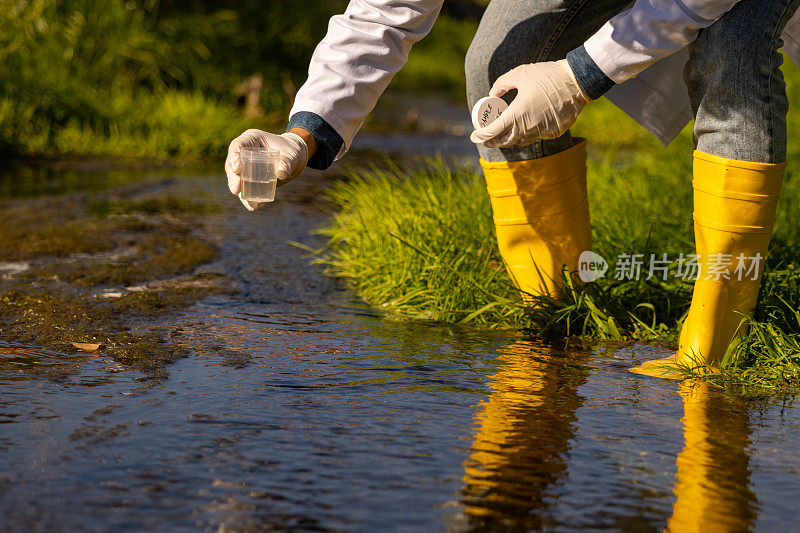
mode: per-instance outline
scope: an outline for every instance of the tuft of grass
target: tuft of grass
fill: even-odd
[[[638,339],[674,339],[675,327],[687,309],[692,285],[678,278],[663,281],[659,279],[618,280],[611,276],[587,285],[577,284],[564,272],[566,290],[562,298],[535,297],[535,305],[526,307],[506,272],[497,248],[489,202],[482,176],[469,167],[450,168],[438,159],[407,173],[395,167],[354,176],[332,188],[328,196],[336,208],[330,224],[318,231],[328,239],[328,245],[317,258],[332,274],[348,280],[366,301],[389,310],[402,317],[477,324],[492,327],[528,328],[563,335],[576,335],[615,340]],[[616,225],[617,236],[626,233],[626,239],[599,238],[595,250],[606,257],[639,249],[678,249],[689,238],[670,229],[638,228],[637,232],[623,223]],[[606,202],[607,215],[623,212],[615,202]],[[647,189],[631,191],[632,196],[651,194]],[[646,213],[631,212],[629,218],[647,217]],[[613,178],[625,183],[630,176],[620,175]],[[622,197],[619,204],[631,203],[629,197]]]
[[[405,317],[512,327],[526,322],[520,299],[505,271],[497,252],[488,200],[485,194],[475,194],[476,178],[467,168],[451,169],[441,161],[431,161],[426,167],[407,175],[391,164],[389,170],[373,168],[372,172],[337,185],[330,193],[330,198],[339,208],[330,225],[319,231],[329,239],[329,249],[319,260],[334,274],[349,280],[366,301],[387,308]]]

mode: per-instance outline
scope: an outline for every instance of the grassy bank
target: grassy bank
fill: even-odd
[[[312,51],[326,32],[329,17],[344,10],[347,0],[325,0],[304,3],[293,0],[275,0],[266,4],[244,0],[229,2],[180,2],[176,0],[98,1],[59,0],[55,2],[35,0],[0,9],[0,24],[5,29],[0,37],[0,154],[66,154],[188,159],[222,155],[229,141],[249,126],[278,131],[284,126],[295,91],[304,82]],[[476,23],[442,17],[433,33],[413,51],[409,65],[391,87],[401,90],[435,90],[463,98],[463,53],[471,38]],[[238,86],[256,73],[264,78],[257,111],[245,115]]]
[[[544,301],[539,309],[524,308],[504,269],[496,247],[490,208],[482,176],[471,168],[449,168],[440,162],[412,171],[375,171],[357,176],[333,189],[330,196],[337,209],[331,224],[321,230],[330,241],[320,260],[332,273],[348,280],[366,301],[403,317],[479,324],[484,326],[524,328],[558,335],[620,340],[657,340],[673,347],[690,299],[692,283],[677,275],[678,263],[671,264],[668,279],[615,280],[616,258],[622,254],[668,254],[668,258],[694,253],[691,206],[691,134],[688,128],[666,150],[627,117],[606,102],[596,102],[585,111],[574,131],[591,139],[588,178],[595,251],[611,262],[607,277],[580,288],[572,287],[563,299]],[[790,159],[752,332],[714,379],[728,384],[747,383],[782,388],[800,388],[800,230],[795,221],[794,207],[800,202],[800,183],[795,179],[800,163]],[[800,73],[794,66],[786,66],[793,102],[799,101]],[[800,117],[790,116],[790,139],[797,139]],[[797,145],[790,147],[790,157],[797,154]]]

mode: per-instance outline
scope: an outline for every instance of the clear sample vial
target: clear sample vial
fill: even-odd
[[[270,202],[274,201],[277,182],[276,168],[280,155],[280,151],[267,148],[243,148],[240,153],[242,168],[242,199],[257,202]]]

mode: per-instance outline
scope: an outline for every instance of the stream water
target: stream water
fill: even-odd
[[[16,346],[20,355],[0,365],[0,529],[22,531],[266,531],[439,531],[616,529],[633,531],[705,529],[732,531],[800,530],[800,411],[789,398],[756,403],[734,398],[707,386],[674,383],[629,373],[631,365],[664,354],[642,345],[564,349],[528,339],[522,334],[388,319],[364,306],[345,287],[321,273],[291,241],[319,245],[308,232],[324,223],[326,215],[315,200],[326,180],[315,175],[279,190],[276,203],[251,215],[226,195],[223,177],[185,177],[226,197],[226,235],[220,259],[212,267],[225,273],[239,292],[212,296],[164,320],[169,341],[188,347],[192,356],[176,361],[161,377],[145,376],[103,356],[63,355]],[[44,180],[46,192],[60,192],[57,173]],[[9,187],[5,194],[34,194]]]

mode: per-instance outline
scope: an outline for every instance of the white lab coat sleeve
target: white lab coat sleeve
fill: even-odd
[[[782,34],[782,38],[784,41],[783,49],[792,60],[796,64],[800,65],[800,12],[796,12],[787,23]]]
[[[411,46],[429,33],[439,13],[444,0],[351,0],[345,12],[330,19],[327,34],[317,47],[310,62],[308,78],[298,92],[289,116],[304,110],[319,115],[342,137],[344,144],[337,159],[346,152],[359,128],[393,77],[406,63]]]
[[[604,73],[617,84],[634,77],[654,63],[686,47],[696,39],[700,30],[711,25],[734,6],[740,0],[636,0],[633,7],[613,17],[584,43],[586,51]]]

